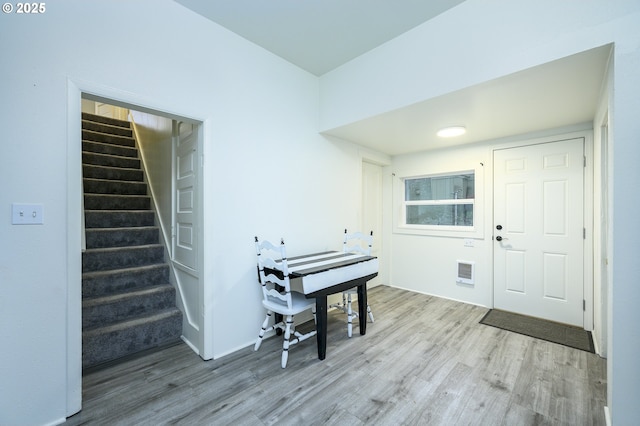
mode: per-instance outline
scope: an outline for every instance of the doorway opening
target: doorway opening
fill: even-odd
[[[203,286],[201,281],[202,253],[201,223],[202,219],[202,185],[201,181],[202,123],[188,118],[169,116],[161,112],[87,94],[82,94],[82,111],[98,115],[129,121],[134,133],[146,182],[150,191],[151,203],[157,223],[161,230],[160,235],[166,251],[166,256],[171,265],[170,281],[176,290],[176,302],[183,315],[182,328],[182,338],[198,355],[203,353],[204,340],[202,320],[203,298]]]
[[[568,139],[498,150],[494,150],[494,308],[581,327],[585,327],[584,252],[585,227],[583,214],[584,198],[584,138]]]
[[[383,210],[382,189],[382,166],[368,161],[362,160],[362,198],[361,209],[362,213],[361,218],[361,231],[365,233],[373,232],[374,242],[372,248],[372,255],[378,257],[383,257],[383,244],[382,231],[383,227],[382,214]],[[383,274],[378,274],[380,275],[368,283],[370,287],[380,285]]]

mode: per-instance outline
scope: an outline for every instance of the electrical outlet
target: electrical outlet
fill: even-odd
[[[12,206],[12,224],[17,225],[39,224],[43,224],[43,204],[27,204],[13,203]]]

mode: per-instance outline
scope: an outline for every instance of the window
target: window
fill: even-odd
[[[392,173],[393,211],[393,232],[397,234],[420,235],[442,237],[484,239],[484,164],[475,159],[459,158],[433,158],[422,162],[419,168],[397,170]],[[448,168],[452,164],[459,167]]]
[[[475,171],[467,171],[452,174],[404,178],[404,216],[403,225],[411,225],[433,227],[464,227],[469,228],[474,226],[475,182]]]

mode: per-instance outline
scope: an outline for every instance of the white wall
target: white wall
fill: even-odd
[[[544,1],[466,0],[452,9],[326,74],[321,77],[321,130],[327,130],[504,76],[618,40],[637,37],[638,2],[633,0],[569,2]]]
[[[356,148],[328,141],[317,134],[318,100],[317,78],[170,1],[77,1],[49,3],[45,14],[37,16],[0,15],[0,44],[4,64],[0,69],[0,123],[4,129],[0,179],[4,182],[0,197],[2,255],[0,259],[0,336],[4,342],[0,354],[0,424],[47,424],[61,421],[80,404],[80,189],[80,92],[84,92],[204,122],[204,193],[205,283],[211,304],[203,318],[209,354],[217,357],[253,342],[263,315],[256,281],[253,235],[273,239],[285,237],[291,254],[340,247],[342,229],[356,227],[356,212],[360,202],[358,183],[361,159]],[[45,225],[36,226],[11,226],[9,216],[11,202],[31,202],[44,204]]]
[[[640,407],[637,403],[637,396],[640,392],[640,370],[636,360],[640,344],[635,324],[640,323],[640,311],[637,307],[640,296],[640,287],[636,285],[640,267],[637,257],[636,243],[640,237],[640,230],[635,227],[637,208],[633,194],[640,183],[640,169],[636,164],[640,155],[640,146],[637,142],[640,126],[638,115],[640,100],[637,76],[640,72],[640,2],[632,0],[570,2],[544,1],[499,1],[467,0],[449,11],[321,77],[321,130],[327,130],[409,105],[609,43],[615,43],[614,59],[613,92],[609,106],[611,129],[610,140],[612,217],[608,220],[612,241],[608,316],[610,329],[608,344],[608,406],[614,424],[628,424],[640,418]],[[392,260],[392,271],[397,268]]]
[[[640,350],[640,340],[637,327],[640,322],[640,287],[637,282],[640,271],[637,243],[640,239],[640,230],[637,226],[637,202],[633,197],[640,183],[640,169],[637,164],[640,157],[640,146],[637,142],[640,131],[640,121],[637,116],[640,111],[640,89],[638,83],[640,72],[640,44],[637,39],[616,45],[613,103],[610,107],[611,178],[613,187],[611,217],[608,225],[611,231],[612,245],[610,269],[608,318],[610,330],[609,335],[608,392],[613,424],[634,424],[640,417],[640,407],[637,397],[640,393],[640,368],[637,363]],[[636,14],[635,23],[640,22],[640,17]]]
[[[130,114],[132,118],[140,150],[149,184],[158,212],[162,225],[170,234],[172,213],[172,201],[171,197],[172,187],[172,120],[168,118],[149,113],[131,110]]]
[[[168,0],[123,2],[70,0],[49,5],[42,16],[1,15],[0,122],[4,131],[3,154],[0,164],[0,211],[6,215],[0,222],[0,336],[4,341],[0,356],[0,424],[43,424],[59,422],[79,403],[79,320],[80,216],[80,92],[88,92],[204,122],[205,276],[211,308],[205,313],[209,352],[217,357],[250,343],[262,316],[255,279],[252,237],[287,238],[290,255],[310,250],[339,247],[340,229],[357,227],[359,155],[356,148],[317,136],[317,117],[320,112],[321,129],[328,129],[608,43],[615,42],[614,95],[610,104],[613,189],[611,291],[609,315],[609,403],[615,425],[639,418],[640,371],[636,362],[640,341],[632,324],[640,323],[637,251],[634,244],[640,238],[635,223],[634,191],[640,181],[637,165],[640,103],[637,78],[640,73],[639,3],[631,0],[574,2],[536,1],[517,2],[469,0],[401,37],[318,79],[308,74]],[[43,203],[46,224],[37,226],[10,226],[9,214],[11,202]],[[259,171],[270,158],[279,166],[271,173]],[[227,300],[251,301],[241,313]],[[261,189],[268,182],[275,187],[267,196]],[[261,211],[256,207],[269,202],[272,206]],[[273,200],[280,195],[287,200],[277,204]]]
[[[491,306],[492,300],[491,284],[492,260],[491,222],[490,209],[490,185],[492,170],[491,160],[492,156],[491,146],[483,144],[444,150],[405,155],[394,157],[387,174],[391,180],[399,180],[403,177],[437,173],[471,170],[475,170],[476,204],[474,208],[474,221],[480,232],[479,237],[473,238],[473,247],[464,247],[465,237],[435,236],[429,235],[413,235],[394,231],[391,240],[392,247],[390,284],[397,287],[485,306]],[[475,261],[475,286],[456,284],[456,260]],[[392,203],[392,226],[398,222],[399,213],[395,199]],[[403,192],[397,185],[387,197],[392,199]]]
[[[493,183],[493,150],[553,141],[571,137],[591,138],[591,123],[582,123],[573,126],[514,136],[497,140],[433,151],[395,156],[387,174],[399,182],[394,188],[389,185],[391,193],[386,196],[392,200],[392,225],[399,223],[399,204],[394,200],[403,195],[401,177],[451,172],[475,169],[475,201],[474,214],[475,232],[471,235],[454,236],[455,231],[439,235],[435,233],[423,235],[411,234],[395,228],[391,234],[392,248],[390,257],[391,267],[390,285],[426,294],[434,295],[487,307],[493,307],[493,253],[495,242],[493,238]],[[471,285],[456,283],[457,260],[475,262],[475,283]],[[473,247],[465,247],[465,240],[471,240]]]

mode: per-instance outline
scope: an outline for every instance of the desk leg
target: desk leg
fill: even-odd
[[[327,295],[316,297],[316,325],[317,335],[318,357],[320,360],[324,360],[326,356],[326,345],[327,323]],[[366,312],[366,306],[365,309]]]
[[[367,315],[367,293],[366,282],[362,283],[364,284],[359,285],[357,290],[358,294],[358,302],[359,316],[360,332],[361,336],[366,334]]]

